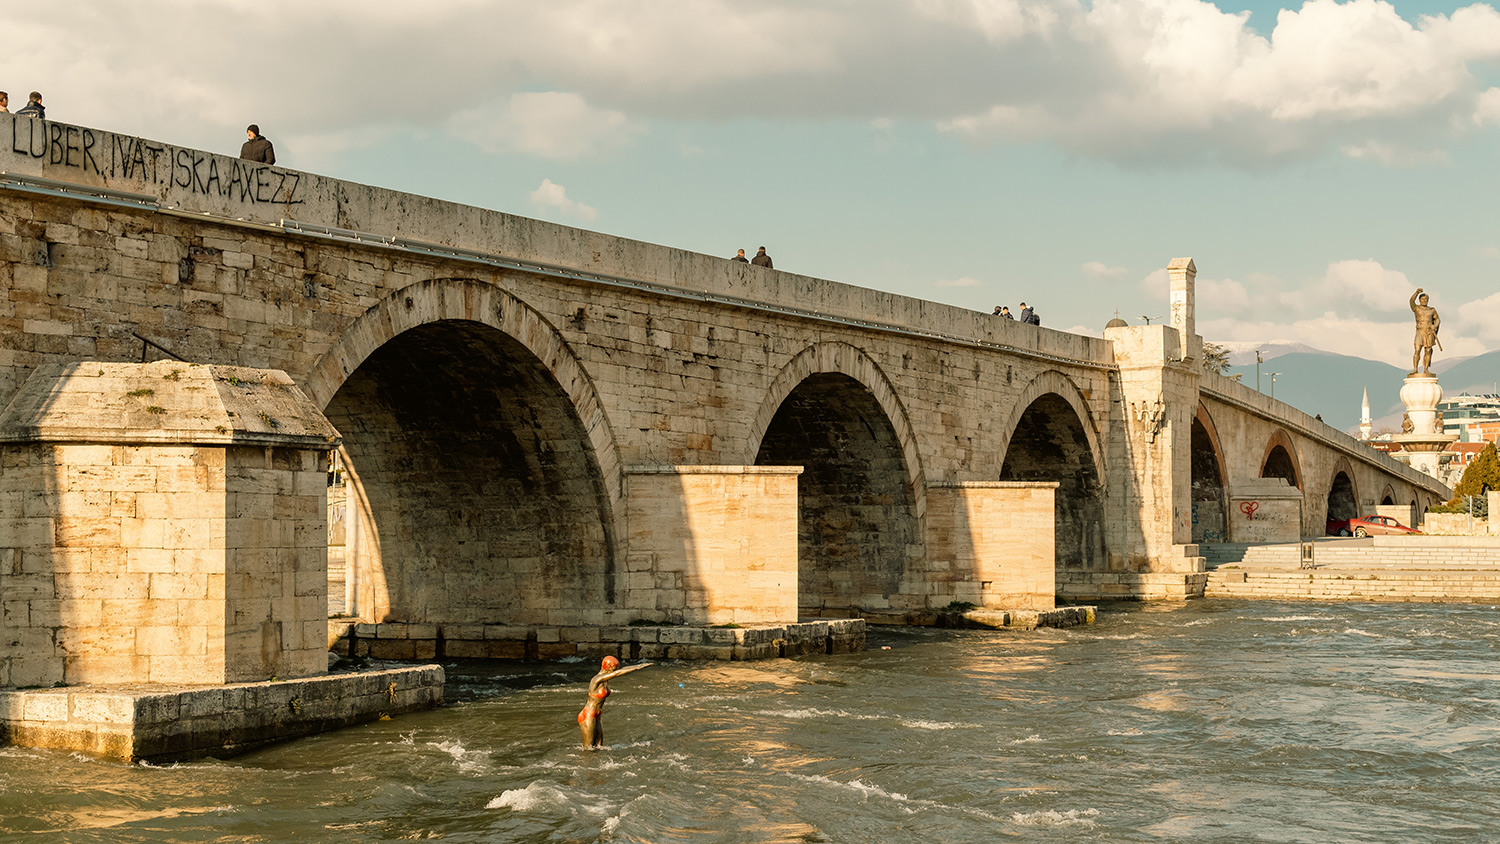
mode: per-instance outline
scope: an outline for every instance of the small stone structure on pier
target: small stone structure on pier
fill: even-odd
[[[86,750],[126,758],[172,758],[208,753],[438,704],[442,699],[441,668],[326,677],[326,457],[338,442],[337,433],[284,373],[164,361],[144,364],[87,362],[45,365],[34,372],[0,417],[0,499],[6,506],[0,562],[4,589],[0,684],[17,690],[0,692],[0,741]]]

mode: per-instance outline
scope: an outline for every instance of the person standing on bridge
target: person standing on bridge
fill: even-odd
[[[8,104],[8,93],[0,90],[0,113],[9,113]]]
[[[749,263],[749,260],[745,257],[745,253],[744,249],[739,249],[736,256],[730,260],[743,263]]]
[[[17,116],[24,115],[38,119],[45,119],[45,107],[42,102],[42,95],[38,92],[34,91],[29,94],[29,103],[16,112]]]
[[[247,128],[247,140],[242,146],[239,158],[245,160],[274,165],[276,160],[272,143],[260,133],[258,125],[250,124]]]
[[[766,247],[762,246],[758,249],[757,255],[751,260],[752,265],[761,266],[769,269],[774,267],[772,261],[766,251]]]
[[[603,747],[602,708],[605,700],[611,693],[607,684],[610,680],[652,665],[648,662],[620,668],[618,659],[613,656],[605,656],[602,661],[600,670],[590,681],[587,701],[577,720],[580,728],[583,748],[587,751]]]
[[[1027,324],[1040,325],[1039,319],[1035,314],[1034,309],[1028,306],[1025,302],[1020,302],[1021,307],[1020,320],[1023,324]]]

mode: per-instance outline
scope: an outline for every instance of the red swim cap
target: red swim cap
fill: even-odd
[[[619,666],[619,662],[617,658],[613,656],[607,656],[603,658],[601,665],[601,670],[605,671],[609,671],[613,670]]]

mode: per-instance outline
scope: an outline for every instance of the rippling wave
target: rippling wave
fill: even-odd
[[[746,664],[662,663],[616,682],[604,716],[607,751],[581,752],[575,718],[594,664],[452,663],[448,708],[275,746],[227,761],[127,766],[75,754],[0,748],[0,840],[34,842],[268,842],[440,840],[475,842],[961,842],[1012,839],[1034,842],[1439,842],[1491,840],[1500,828],[1500,666],[1500,621],[1491,607],[1427,605],[1329,605],[1200,601],[1174,607],[1106,606],[1093,627],[1026,632],[876,629],[866,653]]]

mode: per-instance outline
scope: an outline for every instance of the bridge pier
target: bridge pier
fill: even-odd
[[[231,689],[254,683],[276,698],[275,682],[326,675],[326,452],[337,443],[337,433],[282,372],[165,362],[149,364],[82,363],[48,365],[35,372],[0,418],[0,495],[9,517],[0,521],[0,642],[0,685],[20,689],[0,694],[0,741],[85,750],[130,758],[190,755],[376,718],[384,712],[423,707],[441,700],[441,679],[426,678],[406,701],[357,701],[353,690],[364,678],[332,678],[315,686],[288,695],[297,705],[246,703],[245,693],[214,706],[200,699],[205,688]],[[161,716],[189,698],[196,708],[193,719]]]
[[[692,625],[779,625],[798,621],[797,483],[801,468],[776,466],[639,466],[626,469],[628,543],[621,604],[635,618]]]

